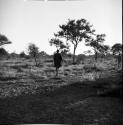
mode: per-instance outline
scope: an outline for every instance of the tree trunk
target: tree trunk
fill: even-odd
[[[96,68],[97,60],[97,51],[95,49],[95,61],[94,65]]]
[[[95,50],[95,62],[97,62],[97,52]]]
[[[118,69],[120,66],[121,62],[122,58],[121,60],[121,56],[120,53],[117,57],[117,61]]]
[[[73,57],[73,64],[75,64],[75,52],[77,47],[75,46],[74,45]]]

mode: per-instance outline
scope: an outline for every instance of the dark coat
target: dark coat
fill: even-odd
[[[62,61],[62,57],[60,53],[55,53],[53,57],[54,61],[54,65],[57,69],[58,68],[61,66]]]

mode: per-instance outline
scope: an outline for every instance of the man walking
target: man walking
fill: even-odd
[[[54,61],[54,65],[56,68],[56,76],[58,76],[58,71],[61,66],[62,61],[62,57],[60,53],[59,54],[59,50],[57,50],[57,51],[54,55],[53,57]]]

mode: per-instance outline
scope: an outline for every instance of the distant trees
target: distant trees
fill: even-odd
[[[29,55],[34,58],[36,65],[37,67],[38,65],[38,61],[37,60],[39,53],[39,49],[35,44],[31,43],[30,45],[29,43],[28,49]]]
[[[79,43],[83,41],[83,39],[87,39],[91,37],[90,36],[92,33],[93,35],[95,31],[96,30],[92,29],[92,25],[90,25],[90,24],[86,19],[72,20],[69,19],[67,23],[68,24],[59,25],[60,29],[60,31],[59,31],[55,34],[53,34],[57,37],[65,38],[66,40],[73,44],[74,49],[73,52],[73,65],[75,62],[75,53]]]

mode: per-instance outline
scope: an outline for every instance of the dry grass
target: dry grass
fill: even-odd
[[[41,66],[37,67],[34,64],[33,60],[29,59],[22,59],[18,58],[13,60],[1,60],[0,65],[0,123],[51,123],[55,124],[64,123],[77,124],[90,125],[88,124],[108,125],[123,124],[123,113],[122,102],[120,98],[122,94],[119,90],[121,90],[121,82],[122,84],[121,72],[118,72],[115,68],[115,62],[112,60],[105,60],[102,62],[98,62],[96,67],[86,61],[84,64],[73,65],[69,65],[66,61],[60,69],[59,73],[59,77],[55,77],[55,69],[51,60],[52,59],[46,59],[41,61]],[[118,96],[114,96],[114,88]]]

